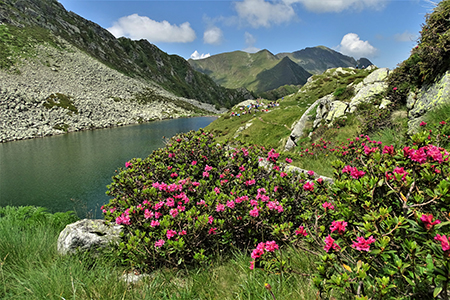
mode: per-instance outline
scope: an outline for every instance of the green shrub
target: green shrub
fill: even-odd
[[[414,91],[426,84],[432,83],[450,68],[450,24],[448,21],[450,17],[450,1],[444,0],[439,3],[431,14],[427,15],[425,24],[422,27],[421,34],[417,46],[413,48],[410,57],[399,65],[389,76],[388,81],[388,96],[392,102],[404,104],[410,91]]]
[[[423,124],[424,130],[411,138],[412,145],[398,148],[381,144],[363,135],[349,141],[347,145],[341,147],[334,152],[340,158],[332,164],[335,169],[335,181],[330,189],[320,191],[327,193],[318,195],[308,194],[301,209],[297,214],[308,217],[304,219],[304,226],[295,232],[302,237],[300,246],[320,256],[313,281],[323,297],[329,297],[331,292],[336,291],[353,294],[356,299],[429,299],[433,298],[448,299],[448,283],[450,279],[450,256],[448,206],[450,202],[450,176],[449,153],[443,148],[433,145],[445,138],[440,133],[440,128],[431,131]],[[265,267],[265,257],[255,250],[258,262]],[[279,262],[280,256],[275,249],[268,258]]]
[[[262,239],[269,239],[281,244],[292,227],[299,227],[300,216],[298,215],[304,195],[309,192],[303,188],[306,176],[284,173],[277,164],[278,155],[273,149],[269,152],[262,147],[237,144],[219,145],[211,134],[201,131],[175,136],[165,148],[155,151],[146,159],[134,159],[126,163],[126,168],[114,177],[107,193],[114,198],[103,209],[106,220],[125,225],[123,240],[119,248],[119,256],[127,263],[135,268],[147,270],[163,266],[191,265],[207,261],[214,256],[227,256],[233,250],[245,250],[256,245]],[[260,165],[260,160],[272,164],[265,168]],[[324,185],[318,184],[315,190],[320,190]]]

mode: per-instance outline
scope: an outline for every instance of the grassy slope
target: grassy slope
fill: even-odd
[[[250,257],[245,254],[236,254],[226,261],[219,260],[213,265],[195,269],[180,270],[174,269],[165,269],[155,272],[138,284],[127,284],[118,278],[127,271],[118,266],[113,258],[106,256],[94,259],[84,255],[64,256],[57,255],[56,247],[58,235],[65,225],[77,219],[69,213],[47,214],[44,209],[30,207],[10,208],[12,207],[0,208],[0,298],[5,300],[78,299],[101,299],[107,300],[128,299],[270,299],[270,295],[264,287],[264,283],[269,283],[278,300],[289,299],[316,299],[316,291],[311,285],[307,274],[311,274],[314,265],[309,256],[301,252],[295,252],[291,265],[296,272],[287,274],[270,274],[260,270],[250,271],[249,266]]]
[[[262,50],[257,53],[252,54],[241,51],[220,54],[201,60],[189,60],[190,64],[197,70],[210,76],[217,83],[228,88],[234,88],[245,87],[250,90],[255,90],[258,83],[254,82],[258,74],[265,70],[273,68],[280,60],[276,58],[273,54],[266,50]]]
[[[235,117],[230,117],[231,110],[225,114],[205,128],[217,134],[220,142],[230,139],[236,138],[252,144],[260,144],[278,151],[282,152],[286,141],[290,134],[292,125],[298,120],[312,103],[324,96],[346,87],[351,84],[355,85],[363,80],[370,72],[366,70],[359,70],[353,75],[337,72],[333,69],[320,75],[314,75],[311,82],[301,88],[299,92],[278,100],[280,107],[270,108],[268,112],[256,112]],[[282,153],[282,156],[288,156],[294,159],[293,165],[312,170],[320,174],[332,177],[333,171],[330,165],[336,158],[331,152],[318,149],[313,144],[320,144],[324,141],[330,142],[329,147],[337,146],[349,138],[361,133],[361,124],[366,119],[358,114],[350,115],[347,120],[345,125],[337,126],[331,128],[321,127],[312,129],[312,121],[317,111],[313,110],[310,114],[311,118],[305,129],[304,136],[300,141],[298,147],[287,153]],[[398,143],[402,141],[401,135],[406,129],[406,119],[405,108],[400,108],[391,125],[392,129],[374,133],[374,137],[388,144]],[[305,149],[311,150],[316,148],[313,155],[305,154]],[[237,105],[232,111],[241,112]],[[269,102],[263,99],[264,104]],[[311,132],[311,138],[307,137]]]

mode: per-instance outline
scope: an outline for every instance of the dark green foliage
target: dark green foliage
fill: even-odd
[[[389,86],[388,91],[388,95],[391,101],[398,103],[405,103],[409,92],[420,88],[425,85],[433,82],[450,68],[450,22],[448,21],[450,17],[450,1],[445,0],[440,2],[431,14],[427,15],[426,19],[426,23],[422,26],[421,35],[418,41],[418,45],[412,50],[410,57],[399,65],[390,75],[388,81]]]
[[[300,85],[284,85],[276,89],[256,94],[260,97],[264,99],[271,100],[276,100],[288,95],[296,93],[301,87]]]
[[[354,95],[354,88],[351,86],[347,86],[345,87],[341,87],[337,89],[336,90],[333,94],[336,99],[341,101],[350,100]]]
[[[68,110],[75,113],[76,114],[78,114],[78,110],[71,99],[71,97],[60,93],[55,93],[57,94],[51,94],[48,98],[47,96],[46,101],[43,105],[48,109],[50,109],[53,107],[60,107]]]

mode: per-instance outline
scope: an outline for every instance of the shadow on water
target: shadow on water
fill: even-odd
[[[216,117],[197,117],[159,121],[140,125],[79,132],[58,136],[34,139],[0,144],[0,206],[12,205],[16,206],[25,205],[43,206],[52,212],[74,210],[79,217],[101,218],[100,206],[110,201],[105,193],[115,170],[124,166],[125,162],[135,157],[145,158],[153,151],[164,146],[163,136],[169,137],[179,133],[203,128],[213,121]]]

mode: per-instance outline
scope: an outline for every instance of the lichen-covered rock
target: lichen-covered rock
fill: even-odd
[[[387,87],[386,79],[389,73],[389,68],[381,68],[374,71],[365,78],[362,82],[355,86],[355,90],[356,94],[352,99],[350,103],[350,112],[354,112],[359,104],[363,102],[369,102],[375,96],[383,92]]]
[[[60,233],[57,244],[58,253],[63,255],[75,253],[78,251],[87,251],[96,250],[100,248],[108,246],[110,243],[119,241],[123,226],[114,224],[110,225],[106,224],[105,220],[97,219],[84,219],[68,225],[67,225],[64,230]]]
[[[295,147],[299,137],[303,134],[303,130],[305,129],[306,123],[309,119],[309,116],[310,112],[316,108],[320,101],[320,99],[318,99],[305,111],[300,119],[292,125],[292,130],[288,139],[285,146],[285,151],[288,151],[294,147]]]
[[[440,104],[446,103],[450,101],[450,73],[448,70],[441,78],[440,80],[433,84],[428,86],[424,86],[419,92],[416,100],[412,106],[409,112],[409,118],[413,119],[419,117],[423,115],[430,110]]]
[[[346,103],[339,101],[331,101],[329,111],[325,119],[326,120],[328,124],[332,124],[334,120],[343,116],[344,116],[347,111],[348,107],[348,103]]]

